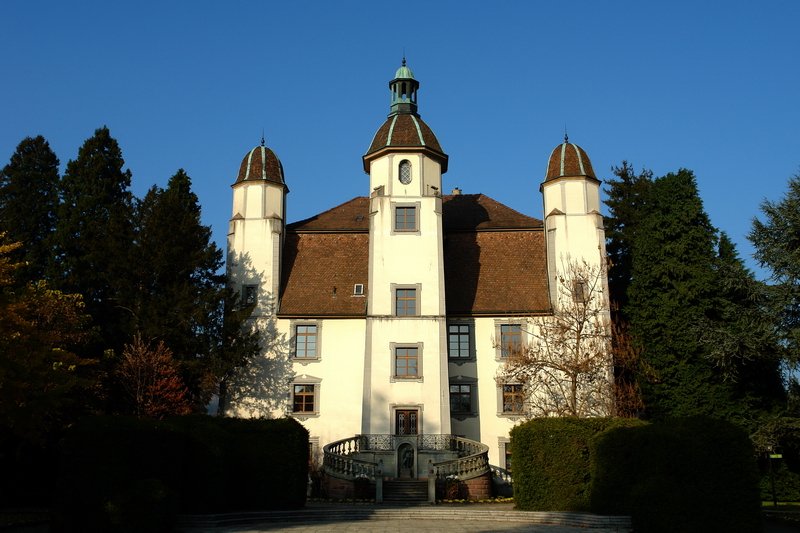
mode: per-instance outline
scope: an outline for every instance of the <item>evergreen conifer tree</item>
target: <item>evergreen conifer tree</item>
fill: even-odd
[[[612,279],[612,296],[621,303],[620,316],[629,321],[631,334],[641,353],[648,372],[641,384],[647,416],[656,418],[702,414],[724,418],[752,427],[753,421],[782,403],[784,397],[778,360],[779,351],[770,316],[765,310],[766,288],[757,282],[741,261],[731,241],[712,226],[700,199],[693,173],[684,170],[655,179],[646,171],[636,176],[625,162],[614,173],[621,179],[610,181],[609,202],[611,217],[607,223],[610,253],[617,269]]]
[[[49,239],[54,230],[58,203],[59,171],[59,161],[46,140],[41,135],[34,138],[28,137],[20,142],[9,162],[0,172],[0,232],[5,231],[8,239],[23,243],[22,247],[15,251],[13,259],[22,264],[16,278],[22,283],[44,278],[47,264],[51,262],[51,256]]]
[[[648,211],[644,208],[652,183],[652,172],[644,169],[637,175],[628,161],[623,161],[621,166],[612,168],[612,172],[618,179],[608,180],[607,198],[605,202],[612,216],[605,218],[605,232],[607,240],[607,250],[609,266],[608,271],[610,298],[617,312],[622,315],[626,306],[628,286],[631,278],[632,260],[631,248],[642,220]]]
[[[217,311],[223,304],[226,279],[219,273],[222,266],[222,253],[211,239],[211,228],[202,224],[198,198],[191,189],[191,180],[182,168],[170,179],[166,188],[152,187],[139,204],[137,210],[136,266],[139,271],[136,276],[138,283],[135,310],[138,330],[144,339],[163,341],[180,363],[194,403],[198,406],[205,404],[216,381],[210,360],[216,343],[214,322]]]
[[[51,272],[57,287],[67,292],[82,294],[88,311],[100,329],[101,345],[95,348],[95,352],[112,349],[119,353],[124,343],[131,337],[134,312],[131,308],[132,286],[131,251],[133,243],[132,196],[130,192],[131,172],[123,169],[124,161],[118,144],[106,126],[98,129],[80,148],[77,159],[69,161],[61,185],[61,203],[58,210],[58,220],[53,236],[55,259]]]
[[[627,310],[633,335],[645,345],[644,356],[655,373],[655,379],[643,387],[646,413],[652,417],[716,414],[727,410],[728,394],[720,390],[720,382],[697,339],[698,326],[711,310],[712,299],[715,295],[714,263],[716,259],[714,250],[715,232],[704,210],[698,194],[694,176],[690,171],[683,169],[654,180],[636,236],[631,245],[631,279],[628,293],[629,303]]]
[[[789,180],[787,192],[779,202],[764,201],[761,207],[765,220],[754,219],[752,229],[748,237],[756,249],[754,256],[761,266],[770,269],[774,290],[773,307],[778,317],[780,334],[786,347],[788,361],[793,364],[800,362],[800,173]]]

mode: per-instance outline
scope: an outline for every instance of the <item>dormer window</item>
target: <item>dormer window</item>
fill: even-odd
[[[362,284],[356,284],[355,283],[353,292],[354,296],[363,296],[364,294],[364,285]]]
[[[399,175],[399,180],[402,184],[407,185],[411,182],[412,178],[411,169],[411,165],[410,161],[406,160],[402,160],[399,164],[399,170],[398,177]]]

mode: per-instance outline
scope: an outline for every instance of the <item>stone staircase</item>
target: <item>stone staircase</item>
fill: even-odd
[[[388,480],[383,482],[383,500],[388,503],[403,504],[418,504],[427,503],[428,497],[428,482],[425,480]]]

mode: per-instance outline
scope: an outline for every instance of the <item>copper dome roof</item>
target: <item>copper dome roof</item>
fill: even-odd
[[[597,179],[588,156],[584,150],[577,145],[570,143],[565,138],[565,142],[559,145],[552,151],[548,164],[546,172],[545,181],[548,181],[563,177],[588,177]]]
[[[282,166],[279,160],[272,150],[262,144],[248,152],[242,161],[236,182],[237,184],[246,181],[253,181],[262,180],[285,185],[283,170]]]

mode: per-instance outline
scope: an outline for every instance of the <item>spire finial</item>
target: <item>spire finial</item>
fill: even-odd
[[[406,61],[405,52],[403,55],[402,62],[402,66],[405,67],[406,65]]]
[[[262,128],[261,145],[262,147],[265,146],[265,139],[264,132],[264,128]]]
[[[564,138],[564,144],[567,144],[568,142],[568,136],[566,124],[565,123]]]

